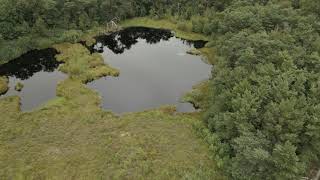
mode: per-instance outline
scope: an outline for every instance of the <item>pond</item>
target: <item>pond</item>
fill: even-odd
[[[188,112],[196,110],[191,104],[180,102],[180,98],[186,93],[191,90],[193,86],[210,77],[211,71],[211,66],[202,61],[200,56],[195,56],[185,53],[192,48],[200,48],[204,46],[206,42],[202,41],[188,41],[176,38],[172,32],[168,30],[153,29],[136,27],[126,29],[110,35],[97,37],[97,44],[89,48],[93,52],[100,52],[106,63],[120,70],[120,77],[107,77],[88,83],[87,86],[99,92],[103,100],[103,108],[117,113],[143,111],[143,110],[155,108],[165,105],[176,105],[179,112]],[[9,91],[0,97],[1,98],[14,95],[21,97],[21,109],[24,111],[30,111],[45,103],[56,96],[56,88],[58,83],[68,77],[63,73],[57,70],[60,64],[55,58],[56,50],[52,49],[45,49],[31,51],[14,60],[6,64],[0,65],[0,76],[7,76],[9,79]],[[21,82],[24,86],[20,92],[14,89],[18,82]]]
[[[175,37],[171,31],[138,27],[129,28],[107,36],[97,37],[97,44],[92,48],[92,52],[97,52],[101,53],[106,63],[120,70],[120,77],[105,77],[87,84],[89,87],[98,91],[101,95],[103,99],[103,108],[117,113],[143,111],[143,110],[155,108],[165,105],[176,105],[179,112],[190,112],[195,110],[191,104],[180,102],[181,97],[186,93],[191,90],[193,86],[210,77],[212,66],[202,61],[200,56],[189,55],[186,52],[192,48],[200,48],[204,46],[206,42],[202,41],[187,41]]]
[[[57,69],[60,63],[56,61],[55,56],[58,53],[53,49],[46,49],[42,50],[34,50],[27,53],[18,58],[0,66],[0,76],[7,76],[9,79],[9,91],[5,94],[0,97],[1,98],[15,95],[20,96],[21,100],[21,110],[25,111],[29,111],[48,101],[56,96],[56,91],[57,83],[62,80],[66,78],[66,75],[58,71]],[[22,83],[24,86],[21,91],[16,91],[15,87],[18,82]]]

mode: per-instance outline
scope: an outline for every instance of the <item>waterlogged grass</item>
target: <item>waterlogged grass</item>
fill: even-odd
[[[57,98],[53,99],[33,112],[20,112],[20,97],[7,97],[0,100],[0,179],[223,179],[215,170],[215,164],[210,158],[209,148],[201,139],[197,137],[193,126],[200,123],[201,115],[197,113],[189,114],[177,114],[175,108],[170,106],[138,113],[130,113],[118,116],[100,109],[101,99],[98,93],[86,87],[85,83],[104,76],[119,76],[119,71],[103,63],[102,58],[97,54],[91,54],[80,44],[65,43],[54,46],[60,53],[56,58],[65,63],[58,68],[70,76],[65,80],[59,83],[57,87]]]
[[[15,86],[15,90],[20,92],[20,90],[21,92],[24,87],[24,84],[23,84],[20,82],[18,82]]]
[[[200,51],[202,55],[208,63],[214,65],[215,61],[215,49],[211,47],[205,47],[198,50]]]
[[[187,52],[188,54],[198,56],[202,54],[201,51],[197,50],[199,49],[193,48],[191,50],[190,48]]]
[[[158,19],[160,20],[153,19],[146,17],[142,17],[140,18],[135,18],[124,21],[121,24],[122,27],[131,27],[138,26],[154,28],[160,28],[173,30],[175,32],[175,36],[183,39],[194,40],[201,40],[208,41],[209,39],[210,38],[202,34],[192,32],[192,27],[191,22],[184,22],[184,25],[183,30],[177,21],[170,19]]]
[[[9,87],[8,86],[8,78],[6,77],[1,77],[0,75],[0,95],[6,93],[7,92]]]
[[[55,45],[54,48],[57,49],[60,54],[57,55],[57,60],[65,63],[58,68],[63,72],[67,73],[72,79],[79,80],[83,82],[88,82],[99,78],[105,76],[119,76],[119,70],[113,68],[104,63],[103,58],[98,53],[90,54],[89,50],[80,44],[62,43],[64,44]]]

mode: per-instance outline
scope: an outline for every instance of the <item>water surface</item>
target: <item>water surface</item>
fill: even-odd
[[[99,79],[88,84],[88,86],[98,91],[103,96],[103,108],[117,113],[141,111],[166,105],[176,105],[179,112],[187,112],[194,111],[193,106],[188,103],[181,103],[180,100],[183,95],[192,89],[192,86],[210,77],[211,70],[211,66],[203,62],[200,57],[186,54],[186,51],[193,47],[200,48],[204,46],[205,42],[201,41],[187,41],[176,38],[171,31],[165,30],[142,28],[129,28],[111,35],[98,37],[97,42],[93,50],[101,53],[106,62],[113,67],[120,69],[120,77],[108,77]]]
[[[99,79],[88,84],[89,87],[98,91],[103,98],[103,108],[119,113],[141,111],[166,105],[176,105],[179,112],[185,112],[194,111],[193,105],[186,103],[181,103],[180,99],[184,94],[192,89],[192,86],[210,77],[211,66],[203,62],[200,57],[187,54],[185,52],[191,48],[200,48],[204,46],[205,42],[201,41],[187,41],[176,38],[171,31],[166,30],[143,28],[129,28],[122,31],[106,36],[97,37],[97,44],[90,50],[93,52],[100,52],[104,58],[105,62],[116,68],[120,69],[120,77],[108,77]],[[55,56],[58,53],[53,49],[45,49],[31,51],[14,60],[6,64],[0,65],[0,76],[7,76],[9,79],[9,91],[0,98],[16,95],[21,97],[21,108],[24,112],[32,110],[56,96],[56,87],[58,82],[66,78],[66,75],[57,70],[60,63],[56,61]],[[19,82],[25,85],[21,92],[16,91],[15,86]]]
[[[60,63],[56,61],[55,56],[58,53],[53,49],[46,49],[42,50],[37,50],[31,51],[25,54],[18,58],[0,66],[0,76],[7,76],[9,79],[9,91],[5,94],[0,97],[1,98],[15,95],[20,96],[21,100],[21,109],[24,111],[29,111],[48,101],[56,96],[56,87],[58,82],[66,78],[66,75],[59,71],[57,69]],[[16,91],[15,87],[18,82],[21,82],[24,86],[21,92]]]

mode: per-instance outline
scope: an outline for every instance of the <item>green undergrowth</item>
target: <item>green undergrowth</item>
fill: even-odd
[[[179,21],[172,18],[158,19],[158,20],[147,17],[141,17],[139,18],[135,18],[124,21],[121,24],[122,27],[129,27],[140,26],[154,28],[160,28],[173,30],[175,32],[175,36],[183,39],[194,40],[203,40],[208,41],[209,39],[210,38],[202,34],[192,32],[192,23],[188,21],[183,22],[184,26],[181,26],[182,22],[179,22]]]
[[[88,88],[85,83],[104,76],[119,76],[119,71],[105,64],[99,54],[91,54],[86,48],[79,44],[65,43],[53,46],[60,52],[56,58],[64,63],[58,68],[70,76],[57,85],[57,97],[39,108],[31,112],[20,112],[20,97],[13,96],[0,99],[0,177],[7,179],[223,179],[215,170],[215,163],[211,160],[208,146],[197,136],[194,130],[194,126],[200,123],[201,113],[184,114],[176,112],[175,107],[169,106],[137,113],[130,113],[119,116],[101,109],[101,98],[98,93]]]
[[[7,92],[9,87],[8,86],[8,78],[6,77],[0,77],[0,95],[6,93]]]

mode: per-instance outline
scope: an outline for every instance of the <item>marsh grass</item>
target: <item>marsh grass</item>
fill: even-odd
[[[9,88],[8,85],[9,81],[7,77],[1,77],[0,75],[0,95],[6,93],[7,92]]]
[[[57,55],[57,60],[63,62],[63,63],[59,68],[62,72],[67,73],[72,79],[79,80],[85,83],[99,78],[105,76],[119,76],[119,70],[113,68],[104,63],[103,58],[98,54],[90,54],[89,50],[80,44],[62,43],[64,44],[60,44],[53,46],[60,54]]]
[[[199,50],[204,58],[206,62],[212,65],[214,65],[216,57],[214,56],[216,56],[215,51],[215,49],[211,47],[206,47],[199,49]]]
[[[15,86],[15,90],[20,92],[20,90],[21,92],[24,87],[24,84],[23,84],[20,82],[18,82]]]
[[[72,100],[59,98],[54,102],[49,103],[47,107],[30,113],[21,113],[18,109],[19,99],[15,97],[7,98],[0,102],[1,107],[0,114],[5,112],[9,115],[2,117],[1,129],[0,172],[1,177],[10,177],[14,179],[22,178],[27,179],[107,179],[178,179],[189,178],[198,179],[206,174],[207,179],[219,179],[219,175],[215,174],[214,167],[207,153],[207,146],[196,137],[192,129],[192,124],[199,118],[195,115],[173,115],[168,112],[168,108],[147,111],[139,113],[131,113],[118,117],[110,113],[99,110],[92,100],[81,97],[73,96]],[[80,99],[91,102],[80,109],[75,102],[80,102]]]
[[[193,49],[189,49],[187,52],[187,54],[198,56],[199,56],[203,53],[202,52],[195,48],[191,48]]]

